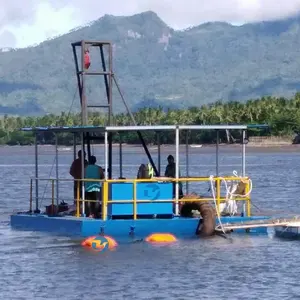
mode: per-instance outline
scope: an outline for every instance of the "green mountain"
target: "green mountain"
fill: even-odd
[[[146,12],[128,17],[105,16],[85,27],[78,28],[62,36],[44,42],[37,46],[0,53],[0,113],[27,115],[54,113],[71,110],[75,112],[79,107],[74,64],[71,43],[80,40],[111,40],[114,44],[114,71],[130,107],[134,110],[144,106],[184,107],[201,105],[219,100],[236,100],[241,101],[266,95],[290,97],[300,89],[300,17],[295,17],[283,20],[234,26],[220,22],[208,23],[182,31],[176,31],[169,27],[153,12]],[[88,99],[91,104],[104,103],[105,98],[103,78],[95,77],[88,79]],[[115,89],[114,94],[114,112],[125,110]],[[91,52],[92,64],[100,63],[96,53]]]

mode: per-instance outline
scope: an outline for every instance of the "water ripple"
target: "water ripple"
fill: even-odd
[[[0,234],[1,244],[0,251],[1,279],[0,291],[1,299],[82,299],[203,299],[299,299],[300,291],[297,278],[300,262],[297,258],[299,253],[300,241],[285,241],[272,237],[272,232],[267,236],[235,236],[229,240],[220,237],[204,240],[193,240],[181,241],[173,245],[156,247],[142,243],[122,245],[115,251],[103,253],[97,253],[81,248],[78,239],[54,236],[36,232],[10,230],[8,216],[14,210],[28,210],[29,183],[28,178],[34,175],[32,148],[12,149],[7,147],[0,149],[0,160],[3,187],[0,208]],[[296,150],[268,152],[257,149],[247,157],[247,173],[253,180],[253,202],[262,210],[267,210],[271,213],[279,212],[294,214],[300,214],[299,200],[300,164]],[[199,152],[191,150],[190,165],[190,174],[206,176],[214,171],[215,156],[210,154],[211,150],[204,149]],[[241,162],[240,150],[221,150],[220,171],[222,175],[230,174]],[[133,167],[146,160],[141,151],[130,149],[130,153],[124,161],[124,176],[135,176],[137,169]],[[40,176],[48,177],[53,161],[53,151],[43,150],[40,160]],[[61,168],[59,177],[68,177],[68,165],[72,159],[72,151],[68,153],[60,153]],[[70,184],[61,184],[60,195],[68,199],[71,188]],[[190,190],[207,191],[207,184],[192,184]],[[41,191],[45,192],[44,206],[51,190],[42,185]],[[114,173],[118,176],[118,156],[115,162]],[[162,155],[173,154],[174,149],[170,148]],[[186,160],[183,152],[181,163]],[[31,153],[24,159],[27,150]],[[100,162],[103,154],[99,151]]]

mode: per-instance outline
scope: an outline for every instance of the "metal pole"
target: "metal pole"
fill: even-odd
[[[105,131],[105,180],[109,179],[108,178],[108,133],[109,132]]]
[[[89,161],[92,154],[91,151],[91,146],[90,142],[91,144],[90,134],[88,133],[86,133],[85,138],[85,142],[86,140],[87,147],[88,161]]]
[[[73,133],[73,159],[75,160],[77,155],[76,154],[76,133]]]
[[[100,50],[100,54],[101,58],[102,66],[103,71],[105,72],[107,71],[106,69],[105,54],[104,56],[103,44],[102,44],[99,46]],[[109,90],[108,75],[104,75],[104,79],[106,91],[107,99],[109,105],[110,98],[109,100],[109,92],[110,94]],[[109,76],[111,76],[110,74]]]
[[[178,181],[179,175],[179,141],[179,129],[177,125],[176,130],[176,136],[175,140],[176,144],[175,149],[176,147],[176,188],[175,192],[176,196],[176,203],[175,214],[178,215],[179,213],[179,205],[178,201],[179,195],[179,185],[177,179]]]
[[[108,64],[109,72],[109,79],[108,77],[109,83],[109,95],[108,100],[109,110],[108,123],[110,127],[112,124],[111,120],[112,116],[112,93],[113,75],[113,67],[112,54],[113,56],[112,44],[109,44],[108,50],[109,52]]]
[[[124,177],[123,176],[122,173],[122,136],[120,132],[119,134],[119,140],[120,138],[119,147],[119,162],[120,174],[120,178]]]
[[[245,130],[243,130],[242,135],[242,176],[245,177],[245,152],[246,148],[245,139],[245,132],[246,134]],[[243,216],[246,216],[246,203],[243,203]],[[243,202],[245,202],[244,200]]]
[[[82,131],[81,136],[81,170],[81,179],[84,179],[85,177],[85,165],[84,148],[84,134]],[[82,214],[84,218],[85,216],[85,193],[84,182],[82,181],[80,181],[80,184],[82,188]]]
[[[79,88],[80,103],[82,106],[82,87],[80,74],[78,58],[77,53],[76,46],[74,45],[72,45],[73,50],[73,54],[75,63],[75,67],[77,80],[78,90]]]
[[[112,179],[112,140],[113,136],[111,131],[108,135],[108,175],[109,179]]]
[[[58,160],[58,137],[56,133],[55,136],[55,143],[56,159],[56,202],[58,207],[59,197],[59,181],[58,183],[59,172],[58,165],[59,167]]]
[[[36,191],[35,190],[36,198],[36,207],[35,212],[38,213],[38,199],[39,201],[38,192],[39,192],[38,185],[38,136],[36,132],[35,137],[35,175],[36,181],[35,185]]]
[[[81,84],[82,98],[81,109],[82,121],[82,125],[87,125],[88,121],[87,114],[87,101],[86,97],[85,80],[85,68],[84,63],[85,47],[85,43],[83,40],[81,43],[81,70],[82,68],[81,77]]]
[[[246,163],[245,159],[246,155],[245,156],[246,152],[246,143],[245,145],[246,134],[245,130],[243,130],[242,137],[242,176],[244,177],[246,173],[245,167],[246,169]]]
[[[216,145],[216,175],[218,178],[219,174],[219,130],[217,130],[217,136],[216,140],[217,138]]]
[[[160,132],[157,132],[157,137],[158,153],[158,171],[160,177],[161,175],[161,151],[160,136]]]
[[[188,145],[189,141],[189,131],[186,131],[186,176],[188,179],[189,175],[189,143]],[[189,192],[189,183],[187,180],[186,185],[186,194],[190,193]]]

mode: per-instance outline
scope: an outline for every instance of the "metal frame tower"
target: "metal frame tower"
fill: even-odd
[[[88,125],[88,108],[106,108],[108,112],[107,113],[108,126],[112,126],[113,113],[112,108],[112,100],[113,84],[115,84],[127,111],[131,118],[134,125],[137,125],[135,121],[134,117],[129,108],[121,91],[113,72],[113,46],[111,42],[107,41],[95,41],[83,40],[78,42],[72,43],[73,52],[75,64],[77,80],[81,106],[81,113],[82,125],[84,126]],[[104,81],[106,93],[107,103],[96,105],[88,105],[88,102],[86,92],[86,83],[85,76],[104,76]],[[92,71],[86,70],[84,65],[85,63],[84,58],[86,47],[95,47],[99,49],[99,51],[101,62],[101,66],[99,71]],[[141,132],[137,131],[140,141],[153,168],[156,176],[160,175],[155,165]],[[109,155],[108,160],[108,177],[112,179],[112,134],[111,131],[108,135],[109,150],[108,148]],[[103,138],[92,136],[88,133],[84,133],[84,141],[87,145],[88,158],[91,156],[90,140],[103,140]],[[80,57],[78,54],[78,47],[80,50]]]

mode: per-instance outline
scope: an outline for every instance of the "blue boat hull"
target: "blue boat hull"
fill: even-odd
[[[293,239],[300,239],[300,227],[296,226],[280,226],[275,228],[275,236],[280,237],[278,238]]]
[[[65,217],[50,217],[46,215],[36,214],[15,214],[11,216],[11,227],[15,229],[47,232],[60,235],[84,237],[100,234],[105,234],[113,237],[118,240],[122,239],[142,239],[152,233],[159,232],[165,232],[174,234],[178,238],[190,238],[195,237],[195,233],[199,220],[198,218],[183,218],[181,217],[169,219],[149,219],[127,220],[110,220],[104,221],[96,219],[87,218]],[[269,217],[258,216],[260,217],[221,217],[221,223],[237,223],[253,220],[257,220],[268,219]],[[267,234],[267,227],[260,227],[249,230],[241,229],[234,230],[234,233],[255,234]]]

